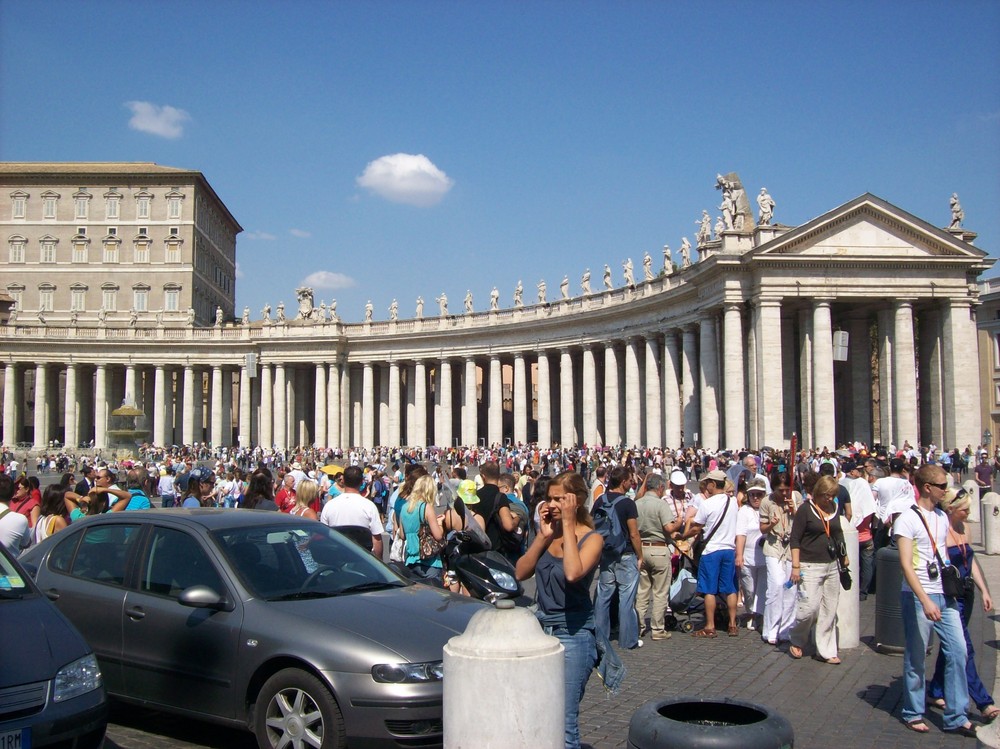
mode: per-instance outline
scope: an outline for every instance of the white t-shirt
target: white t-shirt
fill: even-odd
[[[751,566],[765,565],[763,546],[757,542],[761,537],[759,511],[754,509],[749,503],[741,507],[737,516],[737,523],[736,536],[745,536],[746,538],[743,555],[743,564]]]
[[[356,526],[367,527],[374,537],[383,533],[383,526],[374,503],[359,494],[351,492],[345,492],[329,500],[323,507],[320,520],[324,524],[334,528],[342,526]]]
[[[704,549],[703,554],[707,554],[726,549],[734,550],[737,525],[738,506],[735,499],[728,496],[723,491],[713,496],[702,500],[695,515],[693,522],[703,526],[703,534],[707,537],[713,530],[722,518],[721,523]],[[727,503],[731,506],[726,512]]]
[[[925,593],[943,594],[940,572],[935,580],[930,580],[927,571],[927,564],[932,561],[937,562],[927,530],[933,533],[938,552],[944,562],[948,562],[946,547],[949,523],[948,516],[937,506],[933,512],[918,508],[927,523],[927,529],[917,513],[910,509],[902,512],[893,525],[893,535],[913,539],[913,557],[911,564]],[[902,585],[902,590],[913,592],[904,579]]]
[[[30,537],[28,519],[20,513],[12,510],[0,519],[0,543],[4,546],[15,556],[19,555],[23,547],[28,544]],[[5,504],[0,502],[0,514],[10,508]]]
[[[901,513],[915,503],[916,499],[913,488],[908,480],[893,476],[877,479],[872,488],[877,508],[876,513],[881,521],[886,522],[894,514]]]

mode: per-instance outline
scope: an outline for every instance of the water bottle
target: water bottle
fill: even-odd
[[[794,584],[790,578],[784,585],[785,590],[786,589],[790,589],[792,588]],[[800,572],[800,583],[802,582],[803,578],[803,577]]]

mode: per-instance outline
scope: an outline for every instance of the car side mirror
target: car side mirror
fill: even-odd
[[[196,585],[186,589],[179,594],[178,602],[182,605],[194,608],[204,608],[220,610],[231,610],[232,606],[227,602],[225,598],[213,589],[205,585]]]

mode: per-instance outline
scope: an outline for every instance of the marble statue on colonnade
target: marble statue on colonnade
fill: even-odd
[[[667,274],[671,273],[673,269],[670,246],[666,243],[663,247],[663,272]]]
[[[394,297],[388,308],[389,314],[389,319],[392,321],[398,321],[398,302]]]
[[[607,291],[613,288],[612,283],[611,271],[610,267],[607,263],[604,268],[603,279],[604,286]]]
[[[324,323],[328,322],[329,318],[327,312],[327,304],[321,300],[319,307],[319,320]]]
[[[312,317],[314,308],[313,299],[313,289],[308,287],[300,287],[295,290],[298,304],[298,311],[295,319],[302,320]]]
[[[691,257],[690,255],[691,245],[687,237],[683,237],[680,252],[682,259],[682,268],[687,268],[691,266]]]
[[[723,215],[725,228],[729,230],[744,231],[751,231],[754,226],[753,216],[748,199],[739,177],[736,173],[732,172],[724,176],[720,174],[717,175],[715,188],[722,191],[723,198],[722,203],[719,207]]]
[[[265,325],[271,323],[271,306],[267,303],[262,309],[261,313],[262,319]]]
[[[196,315],[195,311],[193,307],[189,307],[187,311],[186,321],[187,325],[193,325],[195,321]],[[106,318],[106,312],[105,314],[105,320]]]
[[[416,319],[421,320],[423,319],[424,307],[424,301],[421,295],[417,297],[416,304],[416,308],[415,315]]]
[[[721,239],[722,234],[725,230],[725,224],[723,220],[722,216],[718,216],[714,227],[716,240]]]
[[[446,295],[443,291],[440,296],[435,298],[435,300],[439,306],[439,314],[442,318],[448,316],[448,300]]]
[[[627,258],[623,266],[625,285],[630,288],[635,286],[635,282],[633,270],[633,264],[631,258]]]
[[[15,324],[17,320],[18,310],[16,306],[11,308],[6,324],[7,326],[11,326]]]
[[[223,323],[223,316],[224,314],[221,306],[217,306],[215,313],[215,327],[221,327]]]
[[[568,275],[566,275],[560,284],[560,292],[562,300],[569,299],[569,284]]]
[[[645,251],[643,261],[643,266],[644,280],[649,281],[654,279],[654,275],[652,269],[652,259],[649,253]]]
[[[129,322],[130,327],[137,327],[138,319],[138,311],[133,307],[130,309]],[[216,326],[222,325],[219,319],[221,311],[221,307],[218,307],[216,317]]]
[[[953,193],[949,201],[951,213],[951,222],[949,225],[948,229],[952,230],[961,228],[964,217],[964,212],[960,203],[957,193]]]
[[[248,325],[250,321],[250,308],[247,306],[245,306],[242,314],[241,321],[241,325]]]
[[[473,303],[473,296],[471,290],[467,290],[464,300],[464,310],[465,314],[471,314],[474,312]]]
[[[545,280],[541,279],[537,285],[538,295],[538,303],[546,303],[546,298],[547,286]]]
[[[37,317],[39,324],[44,326],[47,325],[47,320],[45,316],[45,310],[40,308],[37,312]]]
[[[770,225],[772,219],[775,206],[775,201],[768,193],[765,187],[762,187],[760,193],[757,198],[757,203],[760,210],[758,223],[762,226]]]
[[[283,301],[280,301],[276,309],[276,321],[278,324],[282,324],[286,322],[285,311],[285,306]]]
[[[373,305],[370,298],[365,305],[364,318],[364,322],[372,322],[373,318]]]
[[[711,220],[708,211],[703,209],[701,218],[695,222],[699,227],[696,237],[696,241],[699,246],[703,245],[710,241],[711,241]]]
[[[523,287],[522,282],[520,278],[515,289],[513,299],[515,307],[523,307]]]
[[[77,310],[73,309],[70,313],[70,324],[72,327],[76,327],[78,323],[79,315]],[[157,310],[157,316],[158,324],[162,324],[162,310]]]
[[[332,298],[329,307],[330,317],[333,322],[339,322],[339,318],[337,314],[337,300],[334,298]]]
[[[584,273],[581,280],[581,290],[584,295],[590,295],[592,292],[590,283],[591,281],[591,274],[589,268],[587,268]]]
[[[499,308],[499,293],[498,289],[495,285],[491,290],[490,299],[490,311],[497,311]]]

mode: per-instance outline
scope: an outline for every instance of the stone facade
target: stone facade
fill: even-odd
[[[1000,278],[992,278],[979,284],[981,306],[978,311],[978,337],[981,416],[982,433],[977,441],[989,448],[994,447],[1000,437]]]
[[[109,412],[123,400],[132,400],[144,411],[154,444],[187,443],[344,446],[525,443],[724,447],[787,446],[794,432],[800,444],[832,447],[848,439],[888,443],[976,444],[981,434],[976,338],[977,278],[993,264],[964,231],[938,228],[867,193],[799,227],[747,223],[699,246],[695,263],[628,286],[511,308],[433,317],[347,323],[322,315],[205,327],[161,321],[39,321],[29,312],[0,329],[3,366],[3,442],[106,441]]]

